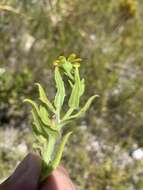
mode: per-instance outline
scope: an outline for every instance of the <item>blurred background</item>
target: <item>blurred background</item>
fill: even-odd
[[[94,94],[99,94],[100,98],[94,102],[88,112],[80,119],[71,125],[74,127],[74,133],[67,146],[63,158],[62,163],[68,170],[78,190],[143,190],[143,0],[33,0],[0,0],[0,179],[1,181],[11,173],[15,167],[31,149],[33,138],[30,130],[31,120],[31,116],[28,106],[23,104],[23,99],[27,98],[31,98],[35,99],[38,95],[34,83],[39,82],[44,86],[49,97],[52,99],[55,93],[53,77],[53,62],[59,55],[63,55],[67,56],[73,52],[83,59],[81,70],[81,75],[85,77],[86,81],[86,92],[82,100],[83,102],[90,96]]]

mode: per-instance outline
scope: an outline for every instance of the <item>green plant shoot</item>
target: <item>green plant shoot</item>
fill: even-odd
[[[97,94],[89,98],[83,107],[80,108],[80,99],[83,94],[85,90],[85,82],[83,78],[81,80],[80,76],[79,71],[81,59],[77,58],[75,54],[71,54],[68,58],[61,56],[54,62],[54,66],[56,90],[56,94],[54,100],[52,101],[49,100],[42,86],[38,83],[36,83],[39,93],[39,99],[38,103],[30,99],[25,99],[25,103],[26,102],[30,103],[32,107],[33,123],[32,127],[34,135],[36,139],[34,146],[39,151],[43,161],[43,169],[41,175],[41,182],[58,166],[61,159],[64,147],[68,139],[72,132],[73,131],[68,131],[63,136],[63,129],[68,123],[77,118],[81,116],[90,106],[93,101],[97,96]],[[63,114],[63,106],[66,94],[65,89],[65,85],[63,77],[68,81],[69,87],[71,91],[70,96],[68,102],[68,110]]]

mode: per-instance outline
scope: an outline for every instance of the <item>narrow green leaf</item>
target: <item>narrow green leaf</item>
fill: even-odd
[[[73,88],[74,85],[73,84],[71,81],[72,80],[68,80],[69,83],[71,88]]]
[[[74,110],[73,108],[70,108],[66,113],[63,118],[62,121],[65,120],[67,120],[70,116]]]
[[[49,135],[47,136],[51,135],[55,136],[56,134],[56,136],[60,134],[59,133],[56,128],[53,128],[47,124],[47,125],[43,122],[40,116],[39,111],[37,104],[33,101],[29,99],[25,99],[27,100],[24,100],[24,102],[27,102],[31,104],[33,109],[32,110],[33,117],[34,119],[34,123],[37,127],[38,129],[42,131],[43,136],[48,137],[44,135]]]
[[[45,122],[44,124],[42,120],[37,113],[38,112],[34,112],[36,120],[35,124],[41,127],[43,136],[47,135],[45,136],[48,137],[51,135],[54,136],[58,136],[59,134],[60,133],[56,130],[58,129],[52,128],[52,127],[45,124]]]
[[[71,131],[69,132],[68,133],[64,135],[59,148],[58,147],[58,152],[56,153],[55,158],[51,163],[52,168],[54,169],[59,165],[62,155],[62,154],[64,150],[65,145],[68,139],[72,133]]]
[[[82,96],[85,90],[85,80],[83,78],[80,83],[81,84],[80,87],[80,96]]]
[[[69,119],[70,120],[65,120],[61,122],[60,126],[61,128],[70,123],[71,122],[73,121]]]
[[[40,127],[35,124],[37,123],[33,122],[32,126],[32,130],[33,130],[35,136],[38,137],[38,136],[42,135],[42,131]],[[32,115],[34,115],[33,113]],[[37,139],[38,139],[39,138],[37,138]]]
[[[24,102],[31,104],[32,107],[38,112],[39,112],[39,110],[38,106],[33,100],[29,99],[24,99],[23,103]]]
[[[77,109],[79,106],[79,104],[81,92],[80,93],[81,87],[81,81],[80,80],[78,68],[75,68],[75,83],[73,87],[69,101],[69,103],[68,103],[70,108]]]
[[[47,142],[47,137],[45,138],[42,133],[38,131],[37,127],[34,122],[32,125],[32,128],[34,136],[39,143],[41,144],[45,144],[46,140]]]
[[[32,111],[33,119],[34,119],[33,126],[33,132],[34,132],[36,136],[41,135],[45,137],[46,138],[48,138],[47,132],[46,134],[43,130],[43,127],[40,122],[37,114],[36,110],[33,109]]]
[[[44,106],[40,105],[39,113],[41,118],[43,122],[44,124],[45,122],[45,124],[50,126],[51,124],[51,120],[49,119],[49,115],[47,110]]]
[[[40,178],[40,180],[41,182],[45,180],[50,174],[59,164],[62,157],[62,154],[64,150],[65,145],[69,137],[72,133],[71,131],[69,132],[62,137],[63,138],[60,145],[58,149],[58,152],[56,154],[54,159],[50,162],[49,162],[48,166],[47,163],[45,161],[44,159],[43,168],[43,172]]]
[[[70,117],[69,119],[73,119],[80,116],[87,111],[87,110],[90,106],[93,101],[96,97],[100,97],[97,95],[93,95],[95,96],[92,96],[88,99],[83,108],[81,108],[81,109],[78,113],[71,116]]]
[[[38,106],[33,100],[29,99],[25,99],[24,102],[26,102],[30,104],[31,104],[32,108],[32,113],[34,121],[33,126],[34,124],[33,129],[33,131],[35,134],[36,135],[42,134],[43,132],[42,127],[41,129],[40,123],[39,123],[36,115],[39,115],[39,110]]]
[[[56,67],[55,70],[55,79],[57,91],[54,102],[56,109],[57,107],[58,115],[60,111],[64,101],[65,95],[65,90],[64,83],[63,81],[58,67]]]
[[[39,97],[40,101],[47,105],[47,106],[51,112],[52,111],[54,113],[55,113],[55,109],[51,102],[49,101],[43,88],[39,83],[35,83],[38,87],[39,93]]]
[[[56,138],[52,136],[49,136],[49,138],[47,142],[48,143],[45,143],[42,154],[42,156],[44,160],[47,165],[47,167],[50,160],[51,162],[53,151],[54,151],[54,147],[56,142]]]

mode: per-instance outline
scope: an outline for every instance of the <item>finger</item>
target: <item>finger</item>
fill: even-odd
[[[60,167],[58,168],[54,171],[53,172],[41,186],[40,190],[75,190],[75,187],[72,182],[67,172],[63,167]]]
[[[33,154],[29,154],[29,155],[25,157],[25,158],[16,169],[14,173],[4,182],[0,185],[0,190],[37,190],[38,182],[41,171],[41,160],[37,155]]]

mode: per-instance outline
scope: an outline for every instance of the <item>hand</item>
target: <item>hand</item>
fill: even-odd
[[[29,154],[29,155],[25,157],[25,158],[19,165],[16,169],[14,173],[5,181],[1,184],[0,185],[0,190],[75,190],[75,188],[68,175],[65,169],[61,167],[57,168],[42,184],[39,184],[39,178],[41,171],[41,159],[37,156],[33,154]]]

